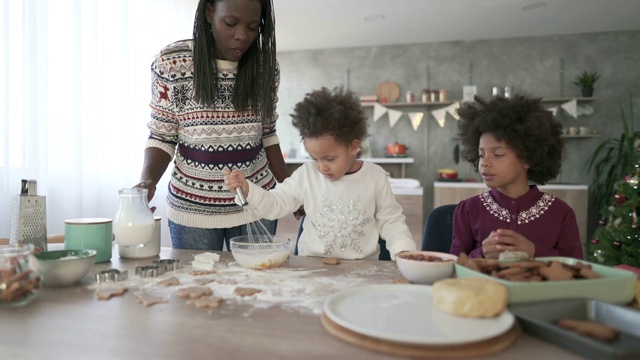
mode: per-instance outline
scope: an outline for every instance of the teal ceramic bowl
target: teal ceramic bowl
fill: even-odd
[[[37,267],[42,277],[42,285],[52,287],[73,285],[86,276],[96,260],[96,251],[91,249],[83,250],[66,250],[46,251],[35,254],[37,261]]]

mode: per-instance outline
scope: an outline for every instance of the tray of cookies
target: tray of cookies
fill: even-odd
[[[585,358],[594,359],[640,359],[640,311],[628,307],[611,304],[593,300],[577,299],[565,299],[513,305],[509,309],[516,317],[521,327],[524,331],[567,350],[576,353]]]
[[[493,279],[506,286],[509,294],[509,304],[576,298],[583,298],[618,304],[628,304],[633,300],[635,292],[636,276],[631,272],[581,260],[565,257],[545,257],[530,259],[503,261],[488,259],[471,259],[461,253],[455,265],[456,278],[475,277],[484,277]]]

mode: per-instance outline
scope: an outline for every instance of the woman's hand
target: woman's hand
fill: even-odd
[[[496,259],[499,258],[499,254],[505,251],[515,251],[524,252],[531,258],[533,258],[535,253],[535,244],[515,231],[506,229],[499,229],[492,232],[482,243],[482,247],[485,258],[492,258]]]
[[[145,189],[148,191],[147,196],[147,200],[149,204],[153,198],[155,194],[156,188],[156,184],[149,180],[147,181],[142,181],[139,183],[133,186],[133,188],[140,188]],[[154,206],[150,208],[153,214],[157,208]]]
[[[249,185],[245,177],[244,173],[238,170],[231,171],[228,169],[224,169],[223,172],[225,183],[225,185],[230,192],[235,193],[237,188],[241,188],[245,196],[249,196]]]

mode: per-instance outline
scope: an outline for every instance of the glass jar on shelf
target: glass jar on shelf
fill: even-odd
[[[439,91],[437,90],[431,90],[430,95],[431,102],[439,102],[440,100],[439,96]]]
[[[431,101],[430,96],[430,90],[428,89],[423,89],[422,92],[422,102],[424,103],[428,103]]]

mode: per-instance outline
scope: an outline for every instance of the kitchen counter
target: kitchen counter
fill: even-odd
[[[488,187],[482,182],[468,182],[438,181],[434,181],[434,188],[463,188],[484,189],[484,191],[488,191]],[[538,186],[539,189],[544,190],[588,190],[588,185],[580,184],[545,184],[547,185]]]
[[[406,173],[405,164],[414,164],[414,158],[408,157],[384,157],[380,158],[361,158],[361,160],[368,161],[374,163],[379,164],[386,168],[384,165],[396,165],[400,167],[400,177],[398,174],[394,174],[394,177],[398,177],[402,178],[406,177]],[[313,160],[309,158],[285,158],[285,163],[290,165],[290,172],[296,169],[299,165]]]
[[[141,279],[134,275],[136,265],[149,265],[155,259],[131,260],[117,258],[117,248],[110,263],[94,265],[89,274],[77,285],[57,288],[42,288],[36,298],[26,306],[13,308],[0,308],[0,354],[7,359],[261,359],[394,359],[398,358],[350,344],[331,335],[321,326],[320,313],[324,299],[338,290],[368,284],[388,284],[402,279],[394,262],[367,260],[344,261],[338,266],[323,265],[321,258],[291,257],[280,269],[261,271],[244,269],[235,264],[229,252],[218,252],[222,259],[216,266],[218,273],[210,276],[217,280],[210,284],[215,296],[226,298],[220,308],[195,308],[175,294],[176,287],[159,286],[156,281],[173,276],[179,277],[182,287],[191,286],[188,266],[196,251],[162,248],[160,259],[181,259],[185,268],[154,278]],[[537,358],[560,359],[580,358],[557,347],[523,333],[511,347],[489,357],[493,359],[516,359],[536,354]],[[97,272],[112,268],[129,271],[129,280],[119,284],[130,288],[124,295],[103,302],[96,299],[94,277]],[[169,302],[146,307],[138,303],[134,294],[141,291],[160,296]],[[232,279],[239,286],[249,286],[262,289],[262,293],[246,298],[234,297]]]

